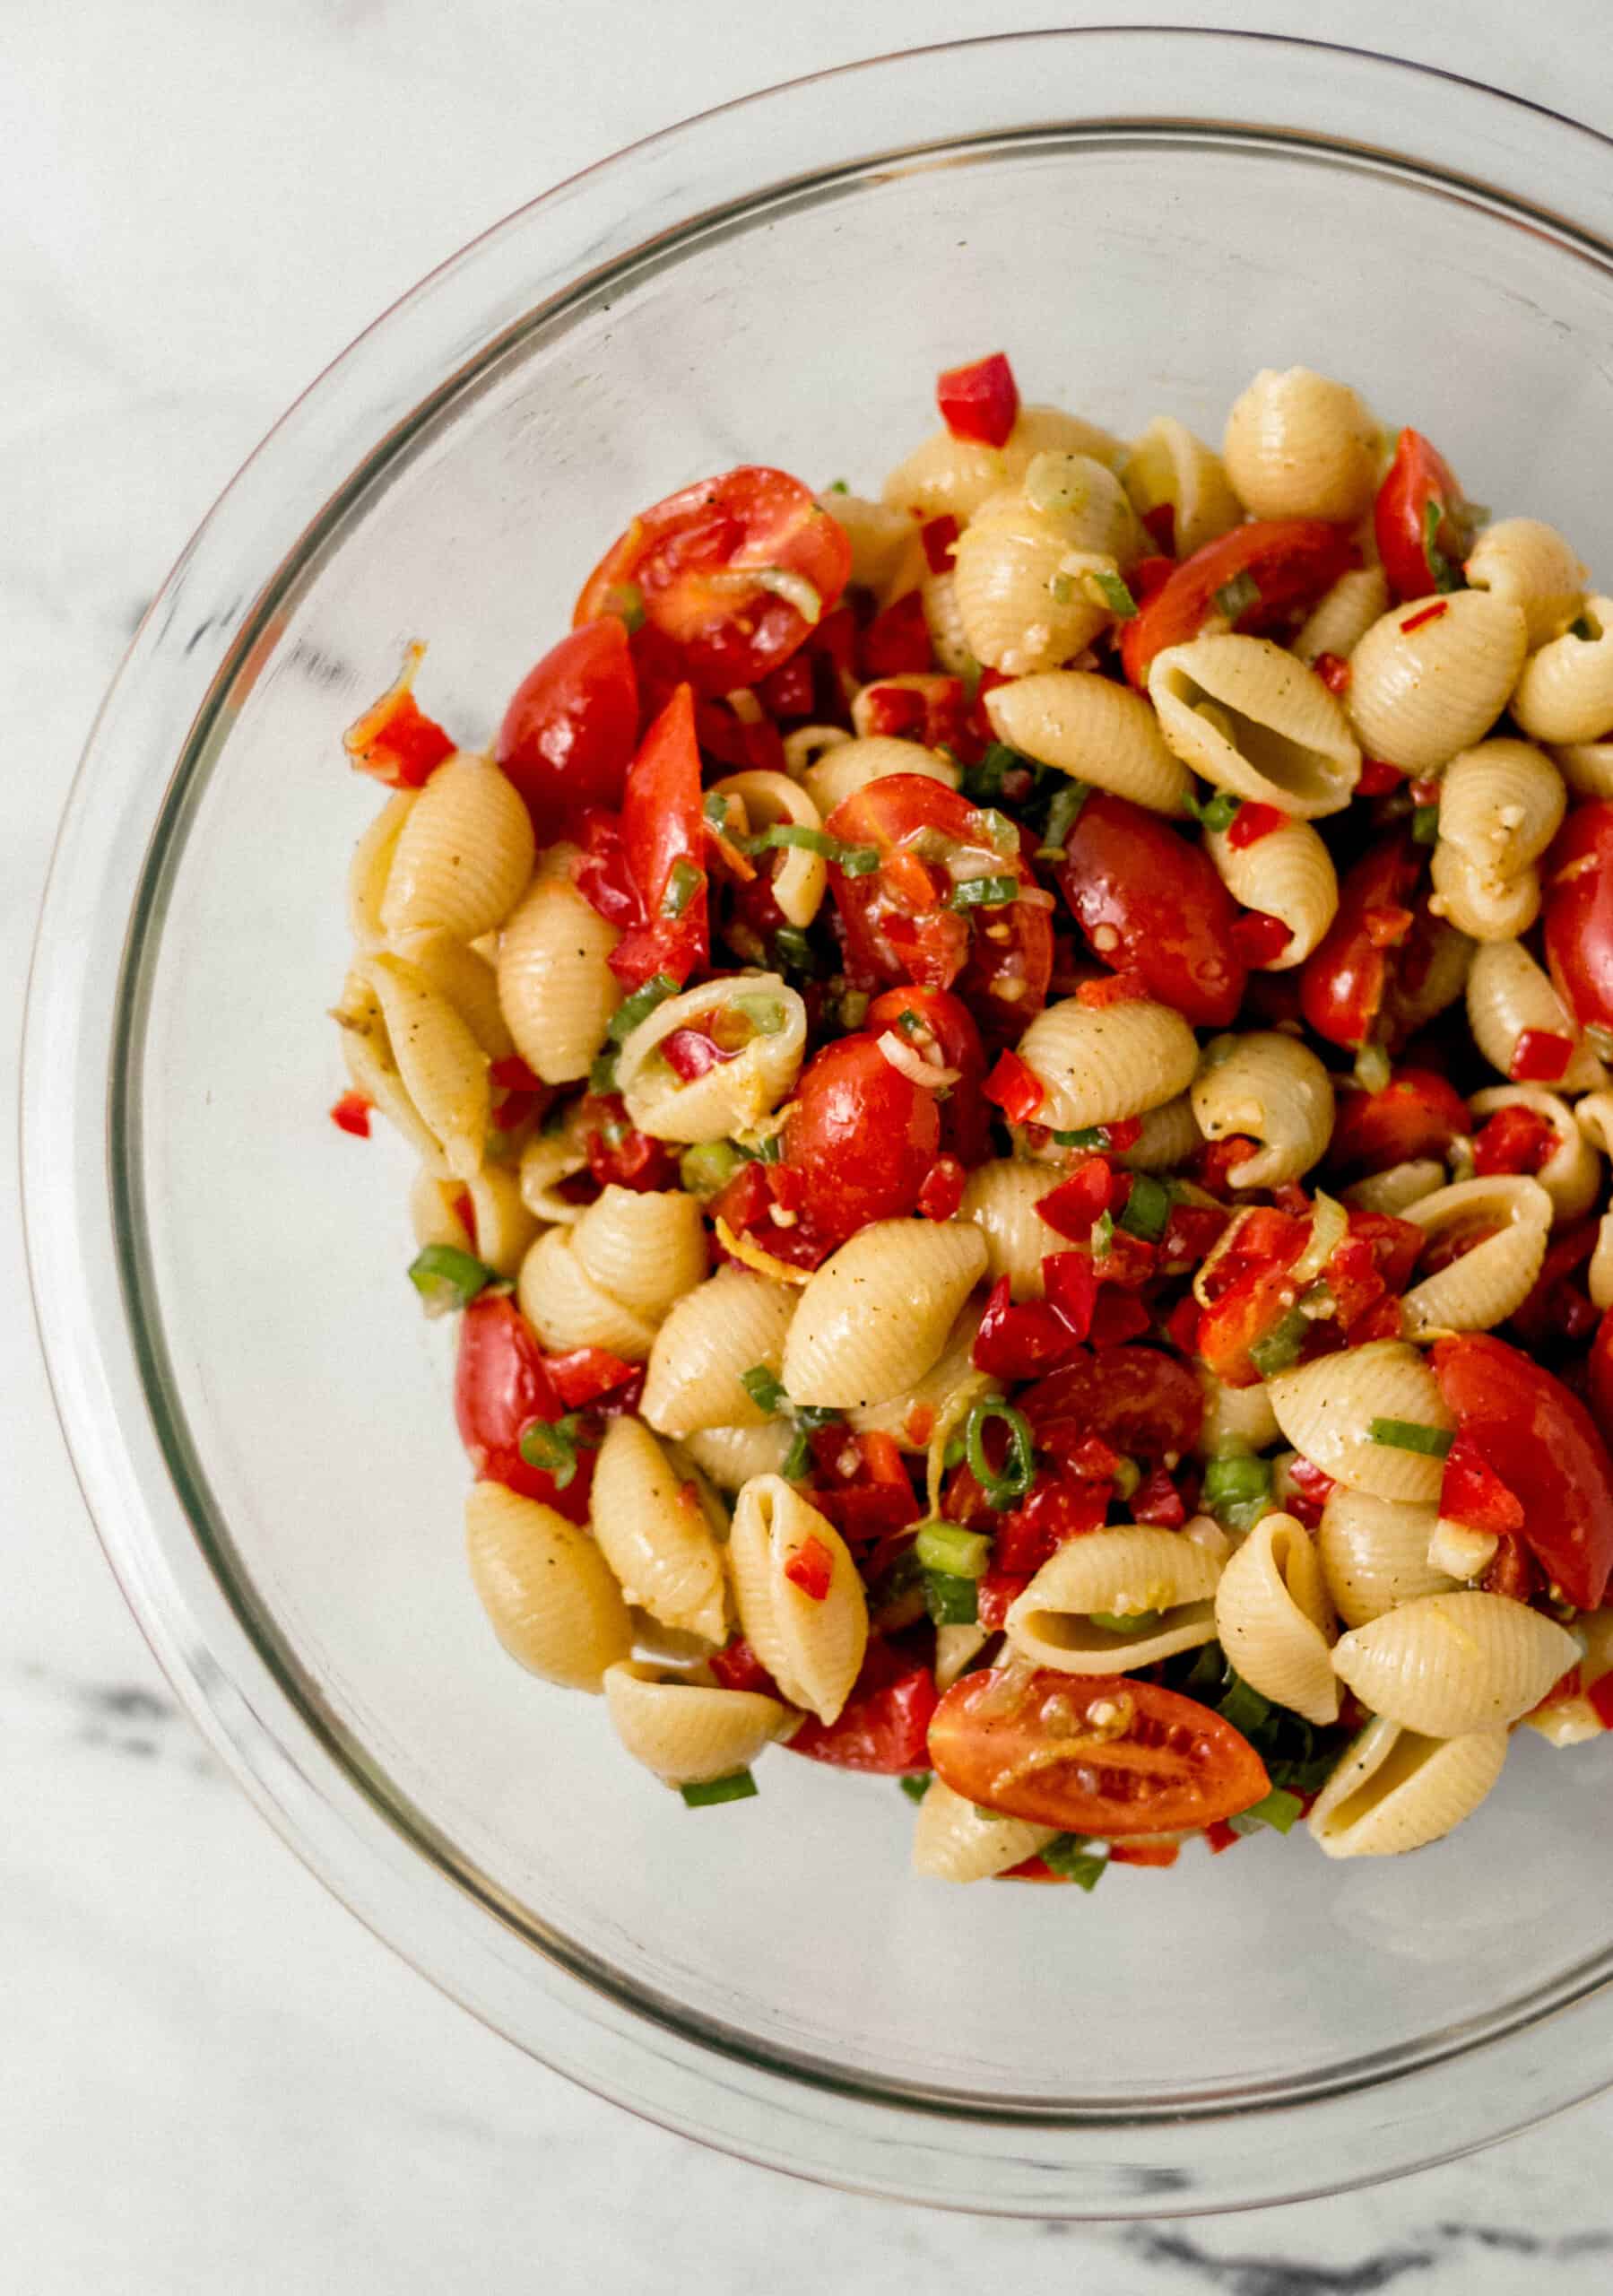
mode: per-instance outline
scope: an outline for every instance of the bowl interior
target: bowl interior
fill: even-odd
[[[1520,1744],[1492,1803],[1451,1842],[1408,1860],[1331,1866],[1296,1837],[1158,1874],[1115,1871],[1099,1892],[939,1888],[907,1873],[908,1806],[889,1781],[853,1779],[774,1754],[747,1805],[693,1813],[619,1754],[600,1706],[527,1679],[495,1647],[465,1577],[447,1339],[418,1318],[405,1281],[407,1154],[390,1136],[360,1146],[325,1118],[342,1076],[328,1007],[345,970],[343,872],[374,794],[344,770],[340,730],[393,675],[406,638],[430,640],[421,695],[468,746],[485,741],[523,668],[564,629],[579,578],[637,507],[706,472],[750,459],[867,488],[932,424],[932,375],[971,352],[1008,346],[1025,390],[1128,432],[1166,410],[1213,439],[1234,393],[1258,366],[1305,362],[1353,379],[1386,421],[1429,429],[1476,496],[1562,522],[1589,561],[1613,567],[1613,503],[1584,481],[1593,445],[1613,429],[1613,280],[1591,257],[1445,183],[1270,137],[1109,131],[1037,134],[901,159],[801,186],[604,274],[469,373],[429,417],[403,429],[310,538],[207,729],[154,858],[126,982],[126,1086],[112,1147],[135,1300],[170,1449],[184,1456],[215,1564],[258,1639],[395,1817],[523,1934],[652,2014],[764,2060],[858,2085],[1056,2113],[1161,2111],[1311,2092],[1451,2047],[1575,1987],[1608,1948],[1613,1848],[1598,1758]]]

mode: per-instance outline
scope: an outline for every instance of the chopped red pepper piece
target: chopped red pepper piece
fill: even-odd
[[[1609,1672],[1588,1686],[1584,1694],[1604,1729],[1613,1729],[1613,1672]]]
[[[870,678],[929,671],[932,665],[932,649],[920,592],[915,590],[906,594],[878,615],[863,633],[861,649],[864,674]]]
[[[863,698],[866,705],[869,736],[898,738],[915,735],[923,725],[927,711],[924,698],[916,688],[880,683],[866,688]]]
[[[1069,1539],[1104,1527],[1113,1487],[1109,1481],[1084,1481],[1063,1473],[1042,1470],[1026,1500],[996,1522],[991,1570],[1028,1579]]]
[[[567,1411],[579,1410],[637,1376],[639,1367],[600,1347],[586,1346],[543,1357],[544,1369]]]
[[[1046,1299],[1066,1323],[1073,1337],[1084,1341],[1089,1334],[1098,1294],[1098,1280],[1090,1252],[1079,1250],[1045,1255],[1041,1264]]]
[[[1082,1160],[1062,1183],[1038,1200],[1036,1208],[1042,1221],[1061,1236],[1072,1242],[1087,1242],[1097,1221],[1109,1209],[1114,1194],[1113,1171],[1106,1158],[1095,1155]]]
[[[1179,1528],[1187,1520],[1186,1507],[1169,1473],[1161,1465],[1153,1470],[1133,1493],[1130,1504],[1133,1521],[1166,1527]]]
[[[1028,1065],[1010,1049],[1001,1055],[983,1087],[984,1096],[1002,1109],[1010,1122],[1023,1123],[1032,1119],[1045,1100],[1045,1087]]]
[[[964,1166],[956,1156],[947,1153],[938,1158],[921,1184],[917,1199],[917,1209],[924,1218],[937,1221],[950,1220],[957,1213],[962,1200],[967,1177]]]
[[[1204,1829],[1205,1838],[1211,1855],[1217,1855],[1235,1846],[1244,1838],[1235,1830],[1228,1820],[1218,1819]]]
[[[815,1602],[824,1601],[829,1591],[833,1572],[833,1558],[829,1550],[813,1531],[790,1556],[784,1567],[784,1576],[802,1592]]]
[[[1512,1082],[1559,1082],[1568,1067],[1574,1050],[1573,1039],[1556,1032],[1525,1028],[1518,1037],[1508,1074]]]
[[[1228,846],[1235,849],[1245,849],[1288,825],[1289,816],[1279,809],[1260,802],[1246,800],[1240,804],[1226,832]]]
[[[1363,926],[1367,938],[1374,947],[1381,949],[1398,946],[1407,938],[1415,920],[1414,911],[1397,905],[1385,905],[1366,909],[1363,915]]]
[[[977,1582],[977,1623],[989,1633],[1001,1631],[1012,1604],[1029,1584],[1032,1574],[1015,1573],[993,1567]]]
[[[1356,796],[1364,797],[1385,795],[1398,787],[1405,778],[1403,770],[1386,761],[1368,759],[1364,761],[1355,791]],[[1348,674],[1348,664],[1342,665]]]
[[[1153,1322],[1148,1309],[1130,1292],[1104,1289],[1096,1303],[1088,1336],[1091,1346],[1099,1350],[1123,1345],[1146,1335]]]
[[[1288,1510],[1308,1527],[1314,1528],[1319,1523],[1327,1501],[1337,1486],[1336,1482],[1309,1460],[1296,1454],[1288,1463],[1288,1478],[1292,1488],[1288,1501]]]
[[[417,640],[406,647],[403,665],[395,684],[343,734],[343,746],[356,769],[394,788],[419,789],[438,766],[457,746],[439,725],[424,715],[413,700],[411,687],[426,648]]]
[[[1444,616],[1448,611],[1448,601],[1440,599],[1422,608],[1401,622],[1400,628],[1402,635],[1408,634]]]
[[[353,1136],[367,1139],[371,1137],[370,1111],[374,1104],[367,1096],[356,1091],[350,1091],[341,1096],[329,1110],[330,1118],[339,1129]]]
[[[489,1071],[489,1082],[494,1088],[506,1091],[539,1092],[544,1089],[541,1081],[517,1054],[493,1060]]]
[[[1246,967],[1255,970],[1269,965],[1287,950],[1293,936],[1290,926],[1280,918],[1265,912],[1250,910],[1240,912],[1230,927],[1230,937],[1237,953]]]
[[[958,518],[950,515],[942,515],[925,522],[921,528],[921,540],[929,570],[937,574],[950,570],[953,546],[958,537],[959,528]]]
[[[1480,1178],[1498,1175],[1531,1176],[1538,1174],[1556,1152],[1558,1144],[1556,1129],[1547,1118],[1520,1102],[1498,1109],[1473,1137],[1474,1173]]]
[[[896,1645],[877,1639],[871,1641],[860,1674],[838,1717],[828,1725],[809,1715],[789,1741],[791,1751],[811,1759],[867,1773],[898,1775],[929,1769],[927,1733],[938,1700],[931,1670]]]
[[[1525,1518],[1522,1503],[1491,1466],[1470,1437],[1460,1432],[1444,1460],[1440,1499],[1440,1516],[1473,1531],[1500,1535],[1522,1529]]]
[[[1331,652],[1325,652],[1317,656],[1312,665],[1314,672],[1335,696],[1342,698],[1349,684],[1350,670],[1348,659]]]
[[[997,1378],[1033,1378],[1068,1361],[1078,1352],[1079,1344],[1072,1331],[1054,1308],[1044,1300],[1012,1304],[1009,1280],[1005,1275],[992,1288],[970,1357],[974,1366]]]
[[[1101,1010],[1127,1002],[1150,1001],[1149,986],[1139,971],[1128,970],[1080,980],[1076,992],[1078,1002],[1089,1008]]]
[[[1180,1844],[1116,1841],[1111,1847],[1109,1860],[1111,1864],[1153,1868],[1168,1868],[1177,1862],[1180,1853]]]
[[[1019,411],[1019,392],[1010,362],[1004,353],[999,352],[942,372],[937,378],[936,399],[943,422],[953,437],[1002,448],[1011,433]]]
[[[777,1685],[743,1637],[736,1635],[724,1648],[712,1654],[707,1663],[720,1685],[727,1689],[751,1692],[775,1697],[780,1696]]]

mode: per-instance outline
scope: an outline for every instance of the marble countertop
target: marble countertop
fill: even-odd
[[[0,1457],[9,1503],[0,1552],[0,2281],[22,2296],[265,2296],[317,2286],[367,2296],[532,2283],[547,2290],[883,2291],[908,2274],[940,2292],[1007,2275],[1021,2290],[1086,2285],[1106,2295],[1491,2296],[1583,2286],[1613,2269],[1613,2098],[1489,2153],[1371,2193],[1243,2218],[1112,2229],[987,2222],[844,2198],[722,2159],[639,2123],[542,2071],[429,1989],[326,1895],[239,1797],[180,1716],[103,1566],[55,1425],[26,1303],[16,1220],[0,1229]],[[0,21],[0,719],[8,733],[8,832],[0,848],[4,1094],[11,1095],[30,928],[57,813],[94,706],[137,620],[191,527],[282,406],[389,300],[490,221],[620,144],[726,96],[881,48],[1003,26],[989,0],[895,0],[872,22],[854,0],[744,13],[714,0],[632,0],[566,12],[525,0],[268,0],[227,8],[208,0],[11,0]],[[1613,126],[1613,65],[1600,0],[1557,0],[1548,18],[1494,0],[1408,12],[1383,0],[1313,5],[1132,6],[1105,0],[1093,20],[1215,22],[1330,35],[1446,65]],[[1088,12],[1020,0],[1014,21],[1050,25]]]

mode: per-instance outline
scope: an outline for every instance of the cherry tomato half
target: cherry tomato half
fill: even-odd
[[[1152,1465],[1171,1453],[1189,1453],[1197,1440],[1202,1422],[1203,1392],[1190,1366],[1151,1347],[1121,1345],[1087,1355],[1042,1378],[1017,1398],[1032,1426],[1038,1446],[1058,1457],[1071,1458],[1087,1439],[1097,1437],[1117,1451]]]
[[[681,648],[687,675],[703,695],[720,695],[752,684],[785,662],[837,604],[850,572],[850,544],[843,529],[800,481],[768,466],[742,466],[681,490],[640,514],[601,561],[583,587],[573,617],[577,627],[621,609],[623,592],[634,590],[649,622]],[[802,583],[815,595],[817,613],[802,613]]]
[[[1301,970],[1301,1002],[1305,1019],[1317,1034],[1340,1046],[1357,1048],[1366,1042],[1384,1005],[1392,978],[1394,944],[1384,938],[1379,919],[1405,910],[1422,875],[1419,852],[1409,834],[1399,834],[1370,848],[1346,874],[1340,886],[1339,906],[1328,932]]]
[[[642,900],[646,922],[629,932],[610,955],[611,969],[631,988],[664,970],[681,986],[707,958],[709,928],[700,766],[692,694],[687,683],[680,686],[646,733],[628,770],[620,827],[626,866]]]
[[[1097,957],[1113,970],[1140,974],[1151,998],[1174,1006],[1195,1027],[1226,1028],[1242,1003],[1247,971],[1232,936],[1239,911],[1202,847],[1178,833],[1160,816],[1120,797],[1096,790],[1087,798],[1066,839],[1063,859],[1054,871],[1065,900]]]
[[[924,1179],[940,1151],[941,1124],[937,1096],[896,1068],[880,1050],[874,1035],[859,1031],[828,1045],[807,1064],[785,1120],[783,1162],[801,1181],[800,1218],[815,1237],[838,1244],[871,1221],[901,1217],[913,1211]]]
[[[989,1669],[967,1675],[946,1692],[929,1726],[929,1751],[934,1770],[948,1786],[976,1805],[1063,1830],[1113,1839],[1209,1824],[1250,1807],[1270,1789],[1264,1764],[1245,1739],[1217,1713],[1162,1686],[1131,1678],[1082,1676],[1041,1668],[1023,1677]]]
[[[877,1638],[870,1643],[861,1671],[838,1717],[828,1725],[811,1715],[801,1724],[790,1742],[790,1751],[823,1762],[870,1773],[896,1775],[923,1770],[928,1766],[926,1735],[938,1700],[931,1669]]]
[[[945,1065],[958,1071],[959,1080],[941,1104],[941,1146],[971,1167],[991,1155],[991,1109],[981,1094],[987,1066],[978,1029],[966,1004],[943,990],[911,984],[884,992],[871,1002],[865,1020],[866,1031],[875,1037],[890,1028],[923,1050],[926,1037],[939,1048]],[[912,1021],[903,1023],[908,1014],[917,1022],[916,1037]]]
[[[1522,1505],[1526,1518],[1522,1538],[1569,1602],[1584,1610],[1600,1606],[1613,1565],[1613,1461],[1587,1410],[1553,1376],[1520,1352],[1488,1334],[1464,1333],[1435,1342],[1431,1358],[1443,1398],[1465,1434]]]
[[[637,733],[637,688],[625,627],[612,615],[565,636],[526,675],[506,709],[495,748],[496,760],[526,802],[541,834],[551,834],[568,812],[585,806],[619,807]]]
[[[1603,800],[1574,807],[1559,832],[1545,865],[1544,947],[1553,981],[1579,1024],[1613,1028],[1613,801]]]
[[[1445,1078],[1428,1069],[1403,1068],[1380,1091],[1343,1091],[1339,1094],[1334,1130],[1326,1158],[1330,1171],[1341,1179],[1383,1171],[1398,1162],[1429,1157],[1444,1160],[1455,1138],[1469,1136],[1473,1124],[1463,1100]]]
[[[537,1338],[510,1298],[506,1296],[473,1300],[462,1315],[454,1404],[460,1436],[480,1478],[494,1480],[525,1496],[543,1502],[576,1523],[586,1520],[594,1452],[578,1448],[575,1477],[564,1490],[558,1489],[551,1474],[525,1462],[519,1451],[520,1432],[533,1420],[559,1422],[565,1409],[546,1369]]]
[[[1470,544],[1470,531],[1460,487],[1449,467],[1424,435],[1409,428],[1401,430],[1393,461],[1379,488],[1374,509],[1375,532],[1380,557],[1397,603],[1413,600],[1442,587],[1429,561],[1429,525],[1435,524],[1434,544],[1448,569],[1459,568]],[[1437,506],[1437,519],[1431,520],[1430,510]]]
[[[1217,609],[1217,593],[1245,576],[1258,592],[1230,623],[1240,633],[1265,634],[1283,629],[1307,610],[1357,559],[1347,529],[1313,519],[1254,521],[1235,528],[1184,559],[1122,630],[1121,659],[1130,683],[1146,689],[1149,666],[1160,651],[1196,637]]]

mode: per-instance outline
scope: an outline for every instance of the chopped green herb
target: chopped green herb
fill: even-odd
[[[554,1423],[533,1418],[522,1428],[518,1442],[519,1454],[525,1464],[550,1474],[558,1492],[568,1488],[576,1476],[578,1448],[596,1448],[592,1439],[582,1432],[579,1415],[571,1412]]]
[[[1147,1241],[1156,1242],[1163,1236],[1170,1216],[1171,1199],[1167,1187],[1151,1175],[1140,1173],[1134,1176],[1130,1194],[1118,1219],[1118,1226],[1126,1232]]]
[[[684,1152],[680,1161],[680,1178],[684,1190],[706,1202],[717,1196],[750,1159],[733,1142],[724,1140],[694,1144]]]
[[[1143,1478],[1140,1468],[1134,1460],[1123,1455],[1118,1458],[1113,1477],[1114,1494],[1121,1501],[1128,1500],[1140,1486]]]
[[[791,1405],[794,1417],[799,1424],[813,1431],[843,1422],[844,1414],[837,1407]]]
[[[930,1521],[919,1527],[914,1548],[924,1570],[960,1578],[979,1578],[989,1566],[992,1543],[989,1536],[948,1522]]]
[[[720,831],[725,830],[729,810],[729,800],[724,795],[715,790],[706,793],[702,808],[704,820]]]
[[[1392,1418],[1375,1417],[1369,1422],[1368,1435],[1374,1443],[1442,1459],[1450,1450],[1456,1438],[1453,1431],[1424,1423]]]
[[[1411,831],[1414,841],[1430,847],[1438,841],[1440,809],[1437,803],[1418,805],[1413,809]]]
[[[1247,1835],[1268,1826],[1286,1836],[1302,1813],[1304,1805],[1301,1796],[1279,1787],[1272,1790],[1259,1802],[1232,1817],[1229,1822],[1232,1831],[1240,1835]]]
[[[802,928],[784,925],[773,935],[774,962],[781,971],[796,970],[811,976],[817,971],[817,957],[807,934]]]
[[[1433,497],[1426,503],[1424,514],[1424,534],[1425,553],[1430,573],[1438,590],[1443,593],[1451,592],[1458,587],[1459,576],[1439,546],[1437,538],[1446,514],[1445,505],[1440,498]]]
[[[626,998],[611,1018],[607,1031],[612,1044],[620,1045],[631,1032],[663,1002],[679,993],[679,984],[669,973],[658,972]]]
[[[1088,785],[1078,779],[1071,779],[1056,791],[1050,805],[1041,843],[1037,850],[1037,858],[1063,859],[1065,842],[1090,792]]]
[[[766,1364],[757,1364],[741,1374],[740,1383],[753,1403],[767,1413],[776,1413],[786,1402],[785,1391],[776,1374]]]
[[[921,1035],[924,1024],[918,1014],[910,1010],[905,1010],[897,1016],[896,1026],[905,1037],[911,1040]]]
[[[1093,1624],[1111,1633],[1122,1635],[1136,1635],[1151,1631],[1158,1625],[1163,1613],[1158,1609],[1149,1609],[1140,1612],[1123,1613],[1093,1611],[1089,1615]]]
[[[965,1452],[970,1470],[994,1511],[1005,1511],[1029,1492],[1035,1478],[1034,1440],[1030,1423],[1022,1412],[1006,1404],[1001,1396],[985,1396],[970,1409],[965,1429]],[[995,1420],[1007,1429],[1008,1448],[1002,1467],[993,1468],[986,1457],[984,1440],[986,1427]]]
[[[674,919],[681,917],[706,883],[705,873],[686,857],[679,857],[670,872],[660,906],[660,914],[663,918]]]
[[[1272,1469],[1270,1461],[1254,1457],[1235,1456],[1212,1458],[1205,1467],[1201,1499],[1205,1509],[1228,1527],[1247,1531],[1271,1508]]]
[[[846,494],[850,491],[846,481],[843,478],[838,478],[829,483],[825,491],[832,493]]]
[[[1230,792],[1217,790],[1207,799],[1201,799],[1195,792],[1190,792],[1187,801],[1190,810],[1203,827],[1214,832],[1223,832],[1229,827],[1238,810],[1242,801]]]
[[[787,1481],[798,1481],[806,1474],[810,1467],[811,1457],[809,1432],[804,1427],[798,1425],[781,1470],[782,1475]]]
[[[1247,1352],[1262,1378],[1269,1378],[1291,1367],[1297,1360],[1314,1323],[1297,1304],[1290,1308],[1263,1337],[1252,1344]]]
[[[1103,1875],[1109,1862],[1109,1845],[1071,1833],[1060,1834],[1044,1847],[1039,1854],[1048,1868],[1090,1893]]]
[[[907,1798],[915,1803],[922,1803],[932,1782],[932,1773],[925,1771],[909,1773],[901,1777],[898,1780],[899,1788]]]
[[[1018,877],[1009,874],[968,878],[954,885],[944,904],[950,910],[961,911],[981,907],[993,908],[1010,905],[1017,900],[1019,888]]]
[[[976,803],[994,801],[1002,796],[1005,778],[1011,772],[1021,770],[1039,775],[1041,769],[1005,743],[992,742],[976,763],[965,769],[962,784],[963,793]]]
[[[1127,620],[1134,617],[1138,611],[1136,602],[1127,584],[1118,572],[1099,569],[1088,570],[1084,578],[1088,595],[1106,606],[1117,619]]]
[[[1074,592],[1074,585],[1071,578],[1064,573],[1054,576],[1049,586],[1050,594],[1054,602],[1058,604],[1067,604],[1072,602]]]
[[[1264,1727],[1273,1712],[1272,1703],[1235,1674],[1230,1687],[1219,1702],[1218,1709],[1222,1718],[1246,1737]]]
[[[926,1607],[932,1624],[976,1624],[979,1614],[976,1579],[935,1570],[924,1571]]]
[[[752,1797],[759,1791],[751,1771],[746,1769],[715,1779],[683,1785],[679,1789],[684,1803],[690,1807],[702,1807]]]
[[[1108,1129],[1101,1125],[1066,1131],[1053,1131],[1052,1139],[1059,1146],[1102,1152],[1109,1149],[1111,1144]]]
[[[490,1284],[499,1281],[496,1272],[469,1252],[450,1245],[437,1243],[423,1248],[406,1271],[421,1297],[428,1316],[433,1318],[464,1308]]]
[[[1215,591],[1214,601],[1218,611],[1234,623],[1251,607],[1261,602],[1262,594],[1258,583],[1245,569]]]
[[[954,1431],[949,1438],[943,1448],[942,1465],[947,1470],[955,1469],[965,1462],[966,1444],[964,1431],[960,1429]]]

